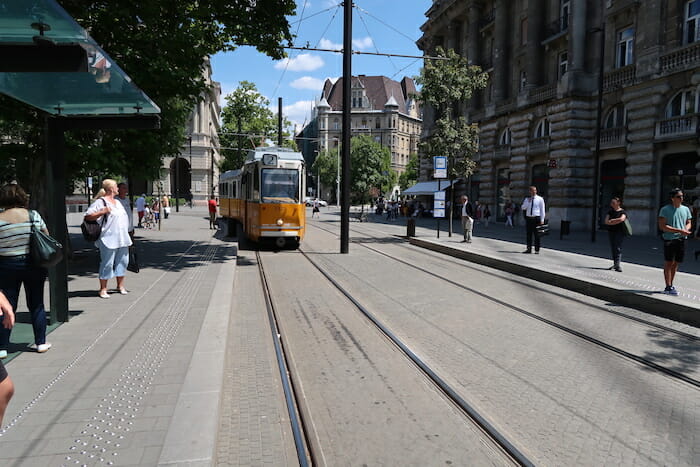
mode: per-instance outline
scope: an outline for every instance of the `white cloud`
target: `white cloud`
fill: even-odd
[[[308,76],[304,76],[291,82],[290,86],[296,89],[305,89],[317,91],[321,91],[324,82],[322,80]]]
[[[355,48],[360,50],[364,50],[369,48],[373,46],[373,41],[371,37],[367,36],[367,37],[360,39],[353,39],[352,41],[354,49]]]
[[[342,50],[342,44],[338,44],[333,42],[332,41],[325,38],[322,38],[319,42],[319,47],[324,49],[337,50]]]
[[[283,106],[283,116],[289,120],[289,121],[298,126],[298,130],[301,130],[301,125],[310,119],[312,109],[316,103],[311,100],[302,100],[287,106]],[[272,110],[276,113],[276,109]]]
[[[286,69],[290,71],[312,71],[324,66],[324,61],[319,56],[305,53],[292,58],[286,58],[278,62],[274,65],[276,69]]]

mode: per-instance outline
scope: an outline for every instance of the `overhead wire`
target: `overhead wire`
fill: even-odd
[[[286,58],[286,60],[284,69],[272,94],[272,101],[277,96],[277,92],[285,75],[291,61],[292,57]],[[293,37],[297,37],[299,32],[300,26],[304,19],[304,15],[307,3],[308,0],[303,0],[303,4],[300,19],[297,25],[297,29]]]
[[[358,15],[372,43],[377,54],[380,53],[375,40],[372,36],[366,23],[362,15],[363,10],[357,6],[355,7],[358,11]],[[392,65],[395,71],[398,68],[390,56],[386,56]]]

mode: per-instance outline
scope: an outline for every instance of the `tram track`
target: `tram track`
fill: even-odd
[[[450,278],[432,271],[372,247],[360,241],[356,241],[355,244],[402,264],[468,292],[482,295],[486,299],[498,305],[522,315],[538,321],[604,349],[626,359],[700,389],[700,381],[683,373],[659,364],[651,360],[607,343],[602,340],[532,312],[503,300],[487,295],[483,295],[481,291],[473,287],[467,286]],[[700,342],[699,337],[656,323],[596,305],[587,304],[587,305],[615,316],[668,333],[687,340],[689,342]],[[419,249],[414,249],[402,243],[396,243],[402,247],[434,259],[438,257]],[[561,299],[572,300],[572,298],[562,294],[558,294],[544,288],[538,288],[538,293],[545,293],[552,294]],[[319,229],[335,235],[335,232],[318,226],[313,226]],[[477,269],[472,266],[464,265],[466,267]],[[380,239],[382,238],[370,236],[371,238]],[[450,261],[453,265],[459,263]],[[482,274],[484,269],[478,269]]]

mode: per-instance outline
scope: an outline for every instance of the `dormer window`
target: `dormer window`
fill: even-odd
[[[351,91],[352,101],[352,108],[363,108],[367,107],[367,98],[365,94],[365,89],[354,89]]]

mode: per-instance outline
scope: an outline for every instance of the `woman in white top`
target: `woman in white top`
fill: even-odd
[[[128,215],[121,204],[115,197],[118,192],[117,181],[110,179],[105,179],[102,184],[103,196],[95,200],[86,212],[85,219],[91,221],[98,221],[102,227],[102,232],[95,244],[100,250],[99,280],[100,284],[99,296],[106,299],[110,297],[107,291],[107,281],[116,276],[118,292],[124,295],[128,293],[124,285],[124,278],[128,264],[128,248],[132,243],[129,233],[129,222]]]

